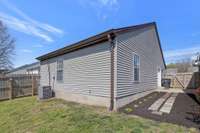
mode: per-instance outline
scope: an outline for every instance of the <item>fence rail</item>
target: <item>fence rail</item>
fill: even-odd
[[[14,98],[26,96],[35,95],[37,94],[37,89],[39,85],[39,76],[37,75],[9,75],[11,76],[4,77],[0,77],[0,100],[12,99]]]

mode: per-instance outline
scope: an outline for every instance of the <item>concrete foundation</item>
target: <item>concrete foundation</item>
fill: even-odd
[[[129,96],[122,98],[116,100],[115,104],[115,108],[114,109],[116,110],[134,101],[147,95],[155,91],[156,90],[149,90],[151,91],[147,91],[139,93]]]
[[[61,90],[56,90],[55,93],[56,98],[65,99],[63,100],[84,104],[98,106],[105,107],[109,108],[110,106],[110,98],[108,97],[102,97],[86,95],[76,94],[67,91]],[[118,99],[114,101],[114,110],[116,111],[120,108],[132,102],[149,94],[155,91],[156,90],[149,90],[151,91],[147,91],[139,93],[133,95]]]
[[[74,94],[73,93],[62,90],[56,90],[55,93],[56,98],[58,98],[63,99],[67,101],[71,101],[73,102],[85,104],[90,105],[100,106],[109,108],[110,104],[110,98],[104,97],[92,96],[88,95]]]

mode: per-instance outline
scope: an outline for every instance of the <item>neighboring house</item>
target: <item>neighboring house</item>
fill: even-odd
[[[23,65],[23,66],[10,70],[7,74],[8,75],[23,74],[39,74],[40,70],[40,66],[39,62],[35,62],[35,63]]]
[[[76,102],[93,105],[104,106],[110,108],[110,110],[115,110],[131,102],[136,99],[146,95],[150,93],[157,88],[161,86],[161,79],[162,71],[166,68],[160,43],[157,29],[155,23],[149,23],[145,24],[139,25],[116,29],[112,29],[79,42],[65,47],[37,58],[40,62],[41,67],[40,74],[41,77],[40,82],[41,87],[50,85],[53,89],[56,97]]]

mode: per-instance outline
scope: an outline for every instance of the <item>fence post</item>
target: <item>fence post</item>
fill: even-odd
[[[12,100],[13,98],[13,79],[11,77],[9,80],[9,99]]]
[[[35,94],[36,86],[36,76],[33,76],[32,74],[32,96],[36,95]]]

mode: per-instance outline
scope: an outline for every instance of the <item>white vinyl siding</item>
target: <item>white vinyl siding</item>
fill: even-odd
[[[117,91],[116,89],[117,95],[115,97],[120,98],[143,92],[157,88],[157,68],[159,67],[164,68],[164,64],[162,58],[161,52],[159,47],[158,40],[156,34],[155,29],[152,25],[152,27],[147,27],[143,29],[140,29],[136,31],[133,31],[118,35],[117,38]],[[136,53],[139,57],[139,82],[133,82],[133,53]]]
[[[53,86],[54,90],[64,91],[68,93],[69,94],[76,94],[87,95],[105,97],[110,97],[110,65],[111,67],[110,60],[110,46],[109,42],[104,42],[104,43],[92,46],[77,50],[73,52],[54,58],[44,61],[41,62],[41,85],[44,85],[48,83],[48,79],[47,64],[50,64],[51,86]],[[54,83],[53,77],[56,77],[57,69],[57,60],[62,58],[63,62],[63,81],[61,82],[56,82]]]

